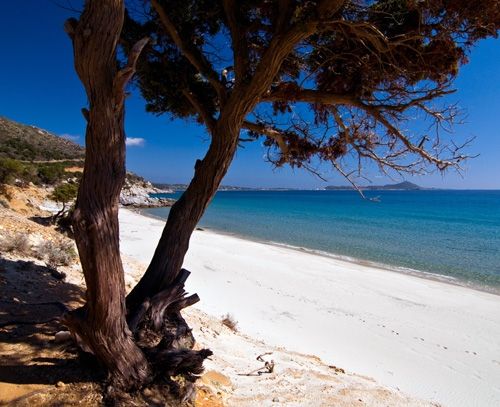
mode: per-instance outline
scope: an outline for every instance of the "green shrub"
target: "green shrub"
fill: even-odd
[[[64,178],[67,175],[65,171],[65,167],[63,163],[51,163],[49,164],[43,164],[38,167],[38,177],[41,183],[52,185]]]
[[[72,182],[68,182],[59,185],[55,187],[53,193],[48,197],[55,201],[64,205],[76,198],[78,190],[78,184]]]
[[[8,158],[0,158],[0,184],[12,184],[16,178],[21,178],[24,170],[24,165],[20,161]]]

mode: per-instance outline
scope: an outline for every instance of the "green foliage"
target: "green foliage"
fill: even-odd
[[[16,178],[21,178],[25,170],[25,166],[20,162],[16,160],[8,158],[0,158],[0,184],[12,184]]]
[[[414,1],[409,0],[345,1],[343,6],[328,18],[319,1],[302,0],[282,3],[278,1],[238,1],[229,12],[233,17],[241,37],[238,44],[234,44],[227,13],[220,1],[176,0],[158,0],[161,6],[184,42],[190,45],[192,54],[209,67],[199,72],[169,36],[158,14],[151,8],[147,14],[127,14],[123,36],[126,52],[139,39],[146,36],[152,38],[139,61],[137,81],[147,104],[147,110],[158,114],[169,113],[176,117],[196,116],[197,112],[186,96],[186,91],[191,92],[211,115],[215,115],[222,105],[210,83],[209,75],[218,75],[220,80],[228,85],[222,71],[226,67],[232,72],[237,57],[245,62],[244,77],[238,78],[242,83],[249,82],[279,29],[285,32],[294,26],[318,21],[322,22],[314,32],[296,45],[283,63],[274,84],[284,81],[298,84],[305,78],[311,87],[330,92],[369,97],[381,91],[386,92],[384,99],[398,98],[405,89],[424,81],[442,83],[456,76],[459,66],[466,61],[467,50],[479,39],[498,35],[497,31],[500,26],[500,11],[498,0]],[[241,55],[232,55],[228,44]],[[293,93],[289,94],[289,102],[293,101]]]
[[[450,142],[441,138],[440,127],[449,128],[456,120],[459,111],[452,105],[441,106],[432,102],[452,92],[452,83],[474,44],[482,38],[497,37],[500,26],[499,0],[414,0],[332,1],[299,0],[293,1],[245,0],[234,2],[195,0],[158,0],[140,8],[138,0],[135,8],[130,1],[122,36],[125,55],[140,38],[150,38],[139,60],[135,77],[150,112],[195,120],[206,125],[209,132],[215,131],[218,120],[234,125],[233,131],[249,130],[247,142],[265,136],[264,146],[269,150],[266,158],[277,166],[287,164],[308,169],[317,175],[316,164],[322,162],[331,163],[343,176],[359,173],[364,161],[375,161],[381,170],[391,169],[397,172],[421,173],[428,165],[438,169],[459,168],[466,156],[459,151],[468,142]],[[432,137],[407,129],[406,122],[431,119]],[[357,172],[350,167],[349,157],[359,157]],[[430,137],[436,140],[432,147],[423,139]],[[309,108],[297,109],[299,103]]]
[[[65,166],[61,163],[51,163],[49,164],[43,164],[38,167],[38,178],[43,184],[47,184],[51,185],[62,179],[65,175]]]
[[[53,185],[69,178],[77,178],[81,177],[81,173],[66,173],[65,168],[76,163],[72,162],[37,163],[29,163],[9,158],[0,158],[0,184],[13,184],[17,180],[24,184],[31,182],[40,185],[40,184]]]
[[[70,182],[64,183],[57,186],[52,193],[49,198],[57,202],[65,204],[71,201],[76,198],[78,190],[78,184]]]
[[[0,146],[0,155],[7,156],[13,156],[18,159],[29,160],[36,156],[36,152],[34,147],[29,143],[23,140],[11,138],[4,141]]]

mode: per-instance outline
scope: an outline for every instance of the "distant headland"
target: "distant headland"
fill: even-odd
[[[427,190],[432,188],[425,188],[413,183],[407,181],[397,183],[395,184],[377,185],[359,186],[359,189],[364,190]],[[335,186],[331,185],[324,188],[326,190],[350,190],[355,189],[351,186]]]
[[[425,188],[408,181],[398,183],[382,185],[377,185],[359,186],[359,190],[428,190],[433,188]],[[223,185],[217,190],[222,191],[286,191],[299,190],[296,188],[274,188],[252,187],[231,186]],[[178,191],[183,191],[187,188],[187,184],[177,184],[153,183],[154,187],[165,190]],[[354,190],[353,186],[338,186],[331,185],[321,188],[317,188],[317,190]]]

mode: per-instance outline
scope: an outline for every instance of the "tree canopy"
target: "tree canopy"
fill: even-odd
[[[497,36],[500,25],[500,6],[497,0],[478,1],[447,0],[315,1],[237,1],[153,0],[150,5],[130,3],[123,36],[126,49],[144,35],[153,39],[139,62],[137,82],[150,112],[194,119],[205,124],[210,132],[224,109],[240,109],[245,117],[240,127],[248,131],[246,136],[241,134],[240,142],[264,137],[264,145],[269,148],[268,159],[278,166],[286,164],[311,169],[316,159],[330,163],[348,177],[353,156],[360,170],[364,159],[374,160],[381,169],[415,173],[436,167],[440,170],[458,166],[465,157],[462,151],[463,144],[442,141],[440,130],[449,128],[459,114],[456,106],[437,103],[437,99],[453,92],[452,83],[474,43],[489,36]],[[405,122],[411,119],[428,120],[434,131],[414,133],[407,130]],[[254,94],[242,106],[235,106],[234,95],[250,88]]]
[[[123,0],[86,0],[80,19],[69,19],[64,26],[73,43],[75,67],[88,96],[88,108],[81,109],[87,121],[85,163],[72,222],[87,288],[85,306],[68,313],[62,321],[110,372],[110,386],[106,386],[107,397],[120,398],[120,390],[133,391],[159,380],[162,389],[166,379],[179,373],[184,376],[188,396],[210,350],[193,350],[194,338],[180,311],[200,300],[196,294],[188,296],[183,286],[190,273],[182,268],[192,233],[226,173],[240,143],[264,138],[269,160],[276,165],[304,166],[312,171],[317,160],[330,163],[350,180],[352,156],[361,171],[363,159],[375,161],[383,171],[418,172],[430,166],[441,170],[458,166],[464,158],[459,145],[441,143],[439,129],[433,135],[409,133],[404,122],[416,117],[428,117],[437,129],[453,122],[457,114],[455,107],[434,105],[435,100],[452,92],[451,84],[472,45],[481,38],[498,35],[500,13],[498,0],[382,0],[378,1],[346,0],[221,0],[130,0],[125,14]],[[124,113],[125,87],[136,71],[136,80],[150,112],[195,120],[205,126],[211,142],[204,158],[196,161],[191,183],[170,210],[167,221],[147,271],[125,299],[124,275],[119,248],[118,196],[125,179],[125,146]],[[121,55],[116,45],[120,42],[126,55]]]

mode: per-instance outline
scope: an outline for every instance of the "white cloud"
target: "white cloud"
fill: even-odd
[[[126,137],[126,145],[131,147],[138,146],[140,147],[144,146],[145,142],[145,139],[141,138]]]

